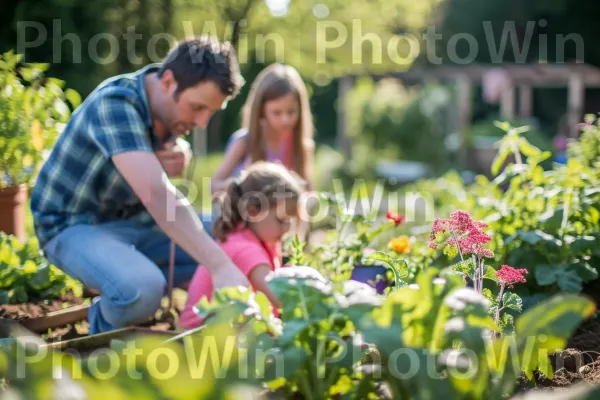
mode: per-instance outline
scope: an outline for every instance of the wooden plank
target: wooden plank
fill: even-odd
[[[71,349],[83,353],[91,351],[100,348],[110,346],[111,340],[123,340],[131,338],[135,336],[143,335],[162,336],[166,338],[170,338],[177,334],[183,332],[177,331],[155,330],[147,328],[132,326],[101,333],[73,339],[57,342],[47,344],[43,346],[44,348],[63,351]]]
[[[523,118],[528,118],[532,116],[533,102],[532,88],[531,85],[525,84],[521,84],[519,87],[519,116]]]
[[[568,99],[568,106],[567,110],[568,116],[568,130],[571,138],[576,138],[578,134],[577,124],[581,121],[585,97],[585,88],[582,75],[574,73],[569,80]]]
[[[89,305],[79,305],[53,312],[51,312],[44,316],[35,318],[26,319],[19,321],[20,325],[33,332],[40,333],[47,331],[49,329],[81,321],[86,319],[89,308]]]
[[[458,132],[460,132],[461,138],[461,146],[459,152],[459,162],[462,167],[467,167],[468,161],[468,134],[472,116],[472,83],[468,75],[461,75],[456,79],[457,91],[458,117]]]
[[[515,115],[515,87],[513,81],[510,79],[502,93],[501,104],[501,112],[502,118],[513,118]]]

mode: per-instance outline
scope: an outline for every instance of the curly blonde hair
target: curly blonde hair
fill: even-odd
[[[250,165],[247,169],[243,170],[239,178],[230,178],[226,191],[220,193],[217,198],[220,202],[220,215],[216,220],[213,226],[213,233],[217,239],[223,242],[227,239],[227,235],[237,229],[240,224],[247,223],[246,212],[250,206],[261,210],[265,205],[262,200],[266,200],[269,209],[277,205],[278,201],[285,200],[286,206],[297,211],[300,197],[305,190],[306,182],[300,177],[280,164],[264,161],[260,161]]]

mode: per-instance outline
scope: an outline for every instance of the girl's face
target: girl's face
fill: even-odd
[[[295,216],[290,203],[282,200],[278,202],[276,206],[264,211],[260,212],[260,210],[254,211],[250,211],[251,218],[248,224],[249,227],[261,241],[271,244],[281,241],[283,236],[289,231]]]
[[[293,130],[298,122],[300,113],[300,107],[296,94],[291,93],[269,101],[264,104],[264,121],[268,126],[271,131],[279,134],[288,132]]]

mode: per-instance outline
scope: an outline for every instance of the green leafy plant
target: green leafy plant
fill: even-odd
[[[600,248],[598,223],[600,219],[600,192],[596,173],[577,159],[570,159],[566,165],[555,165],[553,169],[545,172],[538,163],[549,156],[528,144],[512,130],[513,135],[507,139],[505,149],[512,146],[516,155],[520,150],[528,155],[527,163],[523,163],[509,164],[491,184],[498,185],[508,182],[508,187],[501,198],[489,202],[485,212],[492,228],[498,234],[500,241],[496,242],[497,260],[507,264],[525,266],[534,277],[538,287],[546,287],[551,291],[580,292],[583,283],[597,278],[597,270],[593,267]],[[518,143],[520,147],[514,150],[514,143]]]
[[[23,303],[36,300],[47,300],[58,299],[69,290],[77,296],[82,296],[82,285],[51,264],[42,256],[36,239],[32,238],[23,243],[16,237],[0,232],[0,304],[10,304]]]
[[[578,140],[568,143],[567,152],[568,157],[578,159],[586,165],[591,167],[600,168],[600,120],[593,114],[587,114],[584,119],[584,123],[580,125],[581,134]]]
[[[377,209],[366,215],[348,209],[342,197],[327,193],[321,193],[321,201],[325,202],[327,209],[333,210],[332,214],[336,222],[336,228],[329,231],[326,239],[309,253],[305,253],[304,265],[308,265],[316,269],[335,284],[340,284],[350,278],[355,265],[363,264],[382,264],[377,259],[368,257],[375,250],[371,247],[387,247],[387,241],[383,245],[375,243],[387,234],[392,235],[399,230],[406,220],[404,215],[387,212],[383,218],[377,218]]]
[[[600,197],[598,168],[584,163],[578,158],[570,158],[566,165],[554,164],[551,169],[545,170],[540,163],[550,157],[550,153],[542,151],[528,142],[523,135],[527,127],[514,128],[510,124],[497,122],[496,126],[505,132],[505,136],[498,142],[498,152],[493,166],[495,178],[491,181],[482,176],[477,177],[475,183],[458,192],[456,198],[435,190],[430,192],[436,204],[442,204],[439,213],[448,213],[458,208],[468,211],[473,218],[486,224],[491,238],[487,247],[494,253],[493,260],[497,265],[510,265],[518,269],[527,268],[529,277],[526,283],[519,286],[518,293],[535,301],[560,291],[580,292],[584,283],[597,278],[598,274],[596,266],[600,260]],[[442,251],[431,257],[433,265],[443,265]],[[425,190],[432,186],[431,182],[415,185],[417,189]],[[454,261],[461,261],[458,252],[449,254]],[[411,255],[427,254],[415,247]],[[449,186],[442,180],[438,182],[441,187]]]
[[[49,68],[49,64],[23,63],[22,56],[10,51],[0,56],[0,174],[0,188],[21,184],[30,184],[43,160],[44,152],[52,147],[58,135],[70,116],[69,104],[74,108],[78,106],[81,100],[77,92],[70,89],[63,90],[64,82],[55,78],[45,77],[44,72]]]
[[[208,327],[202,332],[186,337],[184,342],[166,342],[160,336],[142,335],[114,344],[110,349],[99,348],[86,357],[80,357],[75,350],[62,352],[48,349],[41,343],[15,330],[12,338],[2,339],[0,346],[0,381],[5,382],[5,389],[0,388],[0,393],[7,398],[37,399],[66,398],[75,400],[130,399],[148,399],[153,400],[174,399],[222,400],[248,398],[260,398],[261,388],[243,375],[241,361],[244,355],[239,334],[226,319],[228,314],[222,313],[222,319]]]
[[[522,371],[531,379],[536,369],[550,377],[554,374],[547,355],[563,348],[574,329],[596,309],[590,300],[574,295],[559,295],[529,310],[515,320],[515,333],[505,333],[499,337],[491,334],[500,330],[490,314],[491,302],[483,295],[466,286],[462,276],[452,269],[427,268],[417,278],[417,283],[394,289],[383,299],[370,286],[355,282],[346,282],[342,291],[336,291],[333,285],[314,269],[307,267],[288,267],[274,272],[267,278],[269,286],[279,298],[282,306],[279,317],[274,319],[268,308],[262,306],[262,294],[238,289],[223,289],[213,302],[201,301],[197,306],[199,315],[226,315],[233,329],[251,338],[244,364],[257,374],[249,378],[252,385],[261,382],[277,394],[287,399],[297,394],[307,399],[351,399],[376,398],[383,389],[394,398],[417,399],[427,398],[502,399],[513,390]],[[280,320],[280,328],[266,329],[266,321]],[[204,330],[217,323],[218,318],[206,324]]]

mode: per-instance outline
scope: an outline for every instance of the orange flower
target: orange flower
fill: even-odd
[[[406,254],[410,252],[410,238],[407,236],[401,236],[393,239],[389,242],[389,247],[398,253],[402,254]]]

